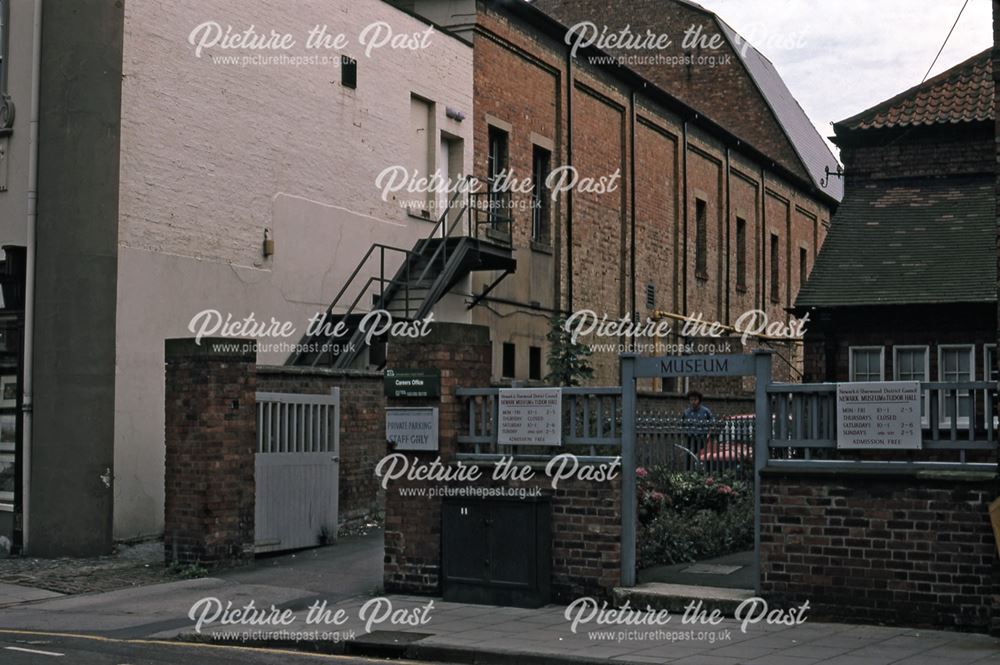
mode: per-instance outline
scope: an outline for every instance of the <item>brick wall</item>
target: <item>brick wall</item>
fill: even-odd
[[[621,514],[620,477],[610,484],[579,481],[563,482],[553,493],[542,468],[531,481],[502,483],[490,480],[493,466],[489,465],[482,471],[485,478],[472,484],[479,487],[490,487],[502,484],[513,487],[542,487],[553,494],[552,505],[553,550],[552,577],[553,593],[557,600],[566,601],[583,594],[607,597],[619,580]],[[389,367],[436,367],[442,370],[442,395],[440,400],[400,400],[399,405],[414,406],[432,403],[440,408],[440,455],[444,463],[454,459],[456,430],[463,425],[467,415],[453,395],[457,387],[488,387],[491,363],[489,332],[483,327],[438,324],[429,338],[394,343],[389,347],[388,362]],[[400,488],[424,488],[456,485],[452,483],[434,483],[400,480],[390,484],[386,492],[386,519],[384,585],[388,592],[434,594],[440,592],[441,531],[441,498],[401,496]],[[427,463],[437,457],[437,453],[409,453],[408,457]]]
[[[983,123],[961,128],[951,125],[945,127],[919,130],[908,129],[903,136],[895,132],[883,132],[870,137],[871,130],[865,132],[865,145],[844,145],[840,153],[852,180],[935,176],[991,173],[995,164],[991,137],[993,126]]]
[[[386,451],[383,378],[381,372],[274,366],[257,366],[257,389],[263,392],[284,392],[302,394],[329,394],[332,388],[339,387],[341,391],[339,520],[342,525],[371,517],[381,512],[384,499],[374,474],[375,466]]]
[[[387,366],[393,368],[437,368],[441,370],[441,395],[439,399],[415,400],[388,400],[387,406],[437,406],[439,410],[439,453],[408,453],[409,458],[426,464],[440,456],[443,461],[452,461],[456,448],[456,429],[461,417],[460,404],[455,395],[456,388],[488,387],[492,360],[489,332],[485,327],[454,324],[436,324],[431,335],[418,339],[394,339],[387,348]],[[385,548],[384,582],[386,591],[421,593],[436,593],[439,589],[441,518],[441,498],[401,496],[400,489],[407,487],[430,487],[429,483],[402,480],[391,483],[386,491]]]
[[[987,509],[998,488],[990,474],[954,474],[938,476],[905,474],[891,475],[766,472],[761,481],[761,580],[763,593],[777,602],[791,604],[810,600],[811,616],[916,626],[932,625],[974,630],[987,630],[1000,605],[994,595],[1000,579],[996,548]]]
[[[255,395],[256,387],[255,354],[250,344],[241,352],[216,352],[214,343],[225,340],[203,339],[200,346],[188,339],[172,339],[165,342],[166,376],[165,433],[165,517],[164,548],[167,562],[213,564],[229,564],[253,559],[254,511]]]
[[[737,144],[728,145],[696,118],[683,118],[644,88],[635,90],[582,57],[566,68],[566,44],[496,5],[479,3],[475,32],[475,174],[486,173],[488,125],[509,129],[511,169],[522,177],[531,173],[531,143],[540,141],[553,146],[552,167],[573,164],[583,177],[599,178],[620,171],[617,190],[604,194],[574,194],[571,216],[566,194],[553,205],[551,249],[544,252],[530,242],[530,210],[525,195],[514,193],[514,244],[518,251],[519,270],[493,290],[491,308],[473,309],[473,322],[489,326],[494,333],[494,378],[500,378],[500,344],[514,342],[517,356],[515,379],[528,380],[527,346],[547,348],[548,314],[552,308],[575,309],[590,308],[613,319],[636,309],[642,318],[654,310],[701,315],[728,323],[747,310],[764,307],[773,320],[785,320],[799,288],[799,249],[807,249],[807,266],[811,269],[831,214],[828,203],[808,186],[777,175],[770,161],[761,165]],[[738,61],[731,66],[700,70],[692,80],[683,67],[663,67],[663,83],[670,94],[706,105],[716,120],[780,161],[798,162],[786,139]],[[705,20],[705,15],[676,3],[642,2],[629,10],[641,21],[671,28]],[[708,271],[696,275],[695,214],[698,196],[706,201],[708,217]],[[779,302],[770,302],[765,222],[780,239]],[[619,381],[617,353],[595,353],[593,385],[613,385]],[[746,284],[736,285],[736,218],[746,222]],[[635,120],[635,178],[632,182],[632,116]],[[474,291],[479,292],[491,276],[474,277]],[[607,9],[591,1],[592,16],[600,17]],[[653,307],[646,306],[646,288],[653,285]],[[574,301],[567,298],[571,281]]]

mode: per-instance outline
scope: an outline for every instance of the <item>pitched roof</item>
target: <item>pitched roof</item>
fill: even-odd
[[[825,188],[819,183],[826,178],[826,169],[836,172],[839,164],[829,147],[785,84],[773,64],[719,17],[713,15],[744,64],[808,172],[815,185],[839,201],[844,198],[844,178],[829,178]]]
[[[994,84],[992,76],[991,47],[934,77],[850,118],[834,123],[838,134],[844,131],[887,128],[896,128],[990,121],[994,119]]]
[[[991,175],[961,178],[934,178],[871,181],[851,187],[839,209],[807,283],[801,290],[796,301],[796,307],[825,307],[894,304],[919,304],[965,302],[996,302],[995,183]]]
[[[827,168],[836,172],[839,162],[791,93],[772,63],[713,12],[690,0],[657,0],[663,3],[671,2],[695,10],[715,22],[744,67],[791,147],[804,173],[817,189],[839,202],[843,197],[843,181],[839,178],[831,178],[825,187],[820,183],[825,177]],[[629,12],[635,0],[604,0],[599,3],[583,3],[576,0],[529,0],[531,4],[564,25],[587,20],[602,20],[612,32],[621,29],[631,22],[634,30],[640,31],[635,12]],[[733,129],[719,114],[725,112],[710,101],[695,97],[683,99],[701,114],[720,125]],[[680,94],[658,75],[662,68],[660,64],[636,64],[631,67],[636,73],[671,94]],[[739,138],[762,152],[768,152],[756,136],[747,135]],[[672,28],[664,17],[662,26],[649,26],[669,35]],[[769,154],[776,161],[782,161],[779,155]],[[602,11],[600,16],[593,16],[595,11]],[[609,49],[609,53],[616,54],[614,49]]]

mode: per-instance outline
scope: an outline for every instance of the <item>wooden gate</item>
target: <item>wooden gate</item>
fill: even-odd
[[[274,393],[256,393],[257,450],[255,457],[255,550],[260,553],[309,547],[334,542],[338,525],[340,398],[340,388],[333,388],[330,395],[309,395]]]

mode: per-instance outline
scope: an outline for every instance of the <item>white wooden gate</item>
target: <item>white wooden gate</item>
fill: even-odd
[[[340,398],[340,388],[333,388],[330,395],[310,395],[258,392],[256,396],[257,451],[255,457],[255,550],[259,553],[315,546],[335,539],[338,525]]]

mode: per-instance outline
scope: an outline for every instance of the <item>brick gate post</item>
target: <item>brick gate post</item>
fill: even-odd
[[[164,548],[167,562],[212,565],[239,563],[252,560],[254,541],[254,458],[256,446],[255,398],[256,386],[256,364],[254,343],[236,340],[202,338],[200,345],[192,339],[169,339],[165,341],[166,382],[165,387],[165,517]]]
[[[391,340],[388,347],[387,367],[418,369],[436,368],[441,370],[441,398],[425,400],[387,400],[387,406],[438,406],[440,451],[435,453],[407,453],[407,457],[427,463],[439,455],[444,462],[452,460],[457,449],[456,439],[463,416],[462,405],[454,393],[457,388],[489,387],[492,368],[492,350],[488,327],[451,323],[435,323],[430,334],[423,338]],[[402,479],[390,484],[386,491],[384,585],[387,592],[435,593],[439,590],[441,550],[441,497],[401,496],[400,488],[426,487],[435,484]]]

